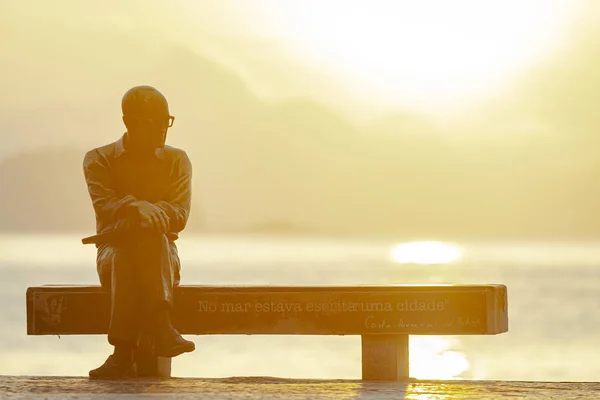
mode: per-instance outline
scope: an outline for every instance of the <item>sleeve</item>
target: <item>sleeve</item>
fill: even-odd
[[[115,224],[117,220],[121,217],[127,205],[136,201],[136,198],[130,195],[119,198],[116,194],[114,187],[114,181],[109,171],[108,165],[105,159],[101,156],[97,150],[93,150],[85,154],[83,165],[83,170],[89,194],[91,198],[95,213],[98,218],[108,224]]]
[[[181,232],[185,227],[187,223],[191,206],[191,195],[192,167],[190,159],[183,150],[173,171],[173,179],[166,199],[155,203],[155,205],[159,207],[166,213],[170,220],[169,230],[176,233]]]

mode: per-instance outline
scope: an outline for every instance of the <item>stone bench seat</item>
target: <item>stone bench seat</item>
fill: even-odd
[[[362,376],[364,380],[401,380],[409,377],[408,352],[408,335],[493,335],[508,332],[507,290],[505,285],[490,284],[486,285],[406,285],[370,286],[180,286],[175,289],[174,325],[184,335],[234,334],[245,335],[360,335],[362,339]],[[109,295],[98,286],[47,285],[27,288],[27,335],[80,335],[107,334],[110,303]],[[154,358],[148,350],[142,348],[138,361],[138,369],[147,375],[170,376],[171,359]]]

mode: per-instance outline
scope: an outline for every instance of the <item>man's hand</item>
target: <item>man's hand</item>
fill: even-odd
[[[132,205],[139,215],[140,226],[143,228],[148,228],[155,229],[166,234],[169,228],[169,218],[165,212],[160,208],[146,201],[138,201]]]
[[[115,229],[122,230],[128,230],[134,227],[135,225],[133,218],[129,217],[125,217],[118,219],[115,225]]]

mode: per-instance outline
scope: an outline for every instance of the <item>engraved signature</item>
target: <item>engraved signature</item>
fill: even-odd
[[[385,330],[409,328],[447,328],[454,325],[463,326],[477,326],[481,325],[481,319],[478,317],[465,317],[451,318],[444,320],[436,319],[435,321],[421,322],[416,322],[406,321],[402,318],[399,320],[388,320],[384,318],[378,318],[374,316],[369,316],[365,318],[364,325],[366,328],[376,330]]]

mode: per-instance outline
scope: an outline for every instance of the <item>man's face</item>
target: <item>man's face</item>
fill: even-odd
[[[164,147],[168,128],[172,125],[173,117],[169,116],[167,112],[155,113],[141,113],[131,116],[125,116],[125,121],[129,136],[136,146],[143,148],[155,149]]]

